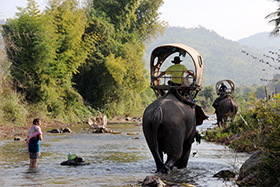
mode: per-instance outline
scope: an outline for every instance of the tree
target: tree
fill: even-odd
[[[274,12],[273,12],[265,17],[267,18],[265,19],[272,19],[268,22],[270,23],[274,23],[275,27],[274,28],[272,32],[271,30],[271,34],[273,35],[277,35],[279,34],[280,24],[280,8],[279,8]],[[275,0],[276,2],[280,2],[280,0]]]
[[[44,67],[52,69],[55,57],[56,41],[56,37],[50,37],[54,35],[54,30],[51,26],[51,20],[41,14],[34,0],[28,0],[28,4],[26,8],[22,9],[23,8],[18,9],[22,12],[17,14],[18,18],[13,20],[8,20],[7,24],[3,25],[3,35],[8,59],[12,62],[11,73],[18,87],[26,93],[26,98],[31,101],[38,102],[42,99],[43,93],[40,89],[44,81],[45,82],[52,82],[46,77],[44,77],[45,72]]]
[[[76,88],[86,101],[94,108],[102,111],[106,111],[109,116],[139,114],[143,112],[143,101],[141,96],[148,88],[147,73],[143,59],[145,46],[143,44],[144,32],[136,29],[137,17],[137,12],[148,16],[148,11],[138,10],[142,2],[148,3],[146,1],[132,0],[117,0],[113,1],[109,0],[95,0],[90,4],[91,8],[89,12],[89,26],[86,30],[86,34],[94,33],[100,37],[93,47],[86,64],[83,64],[79,69],[79,74],[73,77],[76,84]],[[153,13],[154,16],[150,16],[141,22],[142,25],[153,20],[154,24],[149,24],[146,29],[157,32],[161,28],[158,19],[157,13]],[[160,1],[154,1],[153,5],[156,10]],[[149,37],[154,32],[148,32]]]
[[[154,37],[158,34],[163,34],[164,28],[165,25],[166,27],[166,23],[163,21],[159,21],[159,15],[158,10],[163,4],[163,0],[140,0],[140,4],[136,10],[136,20],[132,22],[132,24],[131,28],[136,30],[140,37],[140,42],[146,42],[150,41],[150,39]]]
[[[27,101],[35,103],[41,103],[45,105],[46,109],[53,117],[60,118],[68,118],[68,120],[76,120],[84,111],[84,106],[82,98],[77,91],[73,89],[71,80],[74,73],[77,73],[77,68],[84,63],[91,45],[93,41],[92,36],[84,35],[86,24],[86,15],[84,11],[78,8],[78,1],[74,0],[62,1],[50,1],[50,8],[43,14],[41,14],[34,0],[28,0],[28,4],[26,8],[20,8],[20,12],[17,19],[8,21],[3,27],[3,35],[5,39],[7,55],[12,64],[11,72],[20,89],[24,91]]]
[[[202,89],[198,94],[198,96],[196,100],[198,101],[198,105],[199,103],[203,109],[208,112],[213,111],[214,108],[212,106],[213,103],[215,98],[216,98],[216,94],[214,89],[214,85],[209,85],[211,86],[207,86]]]
[[[103,13],[108,17],[110,21],[114,26],[116,30],[124,30],[130,27],[131,21],[136,19],[135,15],[135,11],[138,5],[139,0],[113,0],[115,1],[109,0],[94,0],[93,3],[93,8],[98,11],[98,12]]]
[[[272,93],[274,93],[276,96],[277,92],[278,94],[280,90],[280,74],[276,74],[272,77],[274,78],[269,82],[267,83],[267,87],[269,94]]]
[[[78,73],[78,67],[84,63],[90,50],[91,46],[95,41],[94,36],[88,35],[84,35],[85,29],[87,25],[86,12],[78,7],[78,0],[53,0],[49,2],[50,8],[46,10],[46,15],[50,16],[52,21],[52,25],[55,27],[57,39],[56,52],[56,63],[53,75],[56,79],[56,84],[55,88],[59,88],[59,96],[63,100],[61,104],[69,111],[72,112],[76,111],[78,107],[83,107],[83,103],[82,98],[79,93],[74,90],[72,86],[72,80],[73,74]]]
[[[266,97],[265,90],[264,86],[261,86],[257,87],[257,88],[255,92],[254,91],[256,98],[260,99],[261,98],[265,99],[264,98]]]

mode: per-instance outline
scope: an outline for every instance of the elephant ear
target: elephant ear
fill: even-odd
[[[208,119],[208,116],[206,116],[201,107],[197,105],[195,106],[196,120],[196,126],[201,125],[202,125],[203,121],[203,120]]]

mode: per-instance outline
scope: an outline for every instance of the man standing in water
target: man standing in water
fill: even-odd
[[[40,129],[41,124],[41,120],[38,118],[37,118],[33,120],[33,124],[29,129],[27,138],[26,143],[28,148],[30,159],[30,168],[35,168],[37,167],[38,159],[40,156],[40,141],[43,139],[42,134],[41,127]]]

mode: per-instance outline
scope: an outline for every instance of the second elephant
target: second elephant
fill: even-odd
[[[238,103],[234,100],[232,96],[226,95],[228,96],[226,96],[222,98],[217,98],[215,102],[214,101],[213,106],[216,110],[215,111],[217,118],[217,123],[219,127],[223,126],[225,122],[229,116],[232,117],[237,113],[238,109]]]

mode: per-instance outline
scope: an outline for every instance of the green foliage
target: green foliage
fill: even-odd
[[[25,124],[26,117],[27,111],[23,104],[20,104],[19,96],[15,94],[11,94],[13,95],[5,95],[2,97],[1,98],[0,110],[2,115],[1,114],[1,119],[3,119],[2,123],[8,125],[6,124],[11,124],[17,126],[24,126]]]
[[[280,135],[280,93],[279,95],[274,96],[271,101],[260,99],[259,100],[255,97],[251,96],[251,108],[240,114],[243,118],[239,117],[235,122],[224,128],[218,129],[215,131],[207,132],[205,138],[206,140],[213,141],[226,144],[230,147],[237,151],[246,152],[261,151],[265,156],[265,176],[260,176],[261,180],[259,181],[267,181],[263,179],[270,177],[271,184],[260,184],[262,186],[273,186],[272,184],[275,184],[279,182],[277,176],[279,176],[280,160],[280,145],[279,141]]]
[[[279,73],[275,75],[274,75],[272,80],[269,82],[267,84],[268,95],[272,95],[272,93],[279,93],[280,89],[280,75]]]
[[[78,0],[49,0],[47,9],[42,13],[34,0],[28,0],[27,8],[20,8],[16,19],[10,19],[2,28],[7,58],[11,63],[10,72],[17,91],[23,94],[24,98],[16,100],[19,96],[3,102],[3,109],[7,119],[14,121],[20,118],[20,111],[29,116],[37,115],[46,118],[75,122],[98,111],[105,113],[109,116],[124,115],[142,115],[143,110],[154,97],[149,87],[147,72],[144,68],[143,56],[145,47],[142,42],[163,31],[163,22],[159,21],[158,9],[162,4],[163,0],[150,1],[142,0],[110,1],[88,1],[90,6],[83,9],[79,7]],[[30,106],[22,110],[20,101],[25,99]]]
[[[22,98],[20,94],[15,93],[11,88],[11,81],[9,78],[7,73],[2,70],[5,70],[2,65],[0,69],[1,70],[0,79],[0,116],[1,120],[0,122],[0,126],[7,125],[20,126],[24,126],[26,123],[26,119],[28,112],[26,103],[23,102],[24,99]],[[1,63],[4,61],[0,61]]]
[[[197,100],[197,104],[202,107],[205,112],[212,113],[214,112],[214,108],[212,106],[213,103],[216,98],[216,94],[214,88],[214,83],[213,85],[207,86],[204,87],[199,93],[196,99]]]
[[[92,49],[86,63],[79,68],[80,73],[74,76],[73,80],[76,84],[75,86],[84,99],[95,109],[102,111],[110,117],[121,115],[142,115],[144,109],[147,105],[145,100],[149,94],[147,73],[143,59],[145,46],[141,43],[144,39],[155,36],[155,34],[163,29],[158,16],[157,10],[163,1],[152,1],[154,2],[134,0],[120,1],[99,0],[91,2],[91,9],[89,13],[89,26],[86,30],[86,34],[93,34],[100,37]],[[143,7],[147,7],[147,5],[152,5],[144,11]],[[141,28],[146,28],[145,32]]]
[[[110,102],[106,103],[106,111],[112,111],[108,114],[115,116],[122,114],[127,115],[133,114],[138,115],[142,114],[143,107],[142,102],[141,95],[148,87],[148,81],[145,77],[144,64],[141,60],[142,53],[141,52],[141,47],[136,46],[139,44],[132,45],[126,42],[120,52],[120,56],[126,60],[121,62],[118,60],[114,61],[114,60],[107,58],[105,64],[105,66],[110,75],[111,80],[107,80],[106,85],[112,92],[107,94],[110,96]],[[119,72],[111,70],[112,66],[114,70],[118,66],[118,70],[121,69]],[[119,64],[112,65],[115,62]],[[108,66],[109,62],[111,65]],[[120,67],[121,64],[122,69]]]
[[[86,16],[85,12],[78,8],[78,4],[76,0],[64,1],[50,1],[50,7],[45,14],[41,14],[34,0],[28,0],[28,4],[26,8],[20,8],[21,12],[17,14],[18,18],[13,20],[9,20],[3,27],[3,34],[5,41],[8,58],[12,63],[11,69],[11,73],[20,90],[24,90],[28,102],[39,103],[43,102],[47,111],[52,117],[70,121],[76,121],[80,116],[79,111],[83,110],[84,106],[82,98],[72,87],[72,75],[77,72],[77,68],[84,62],[87,57],[88,52],[90,48],[86,42],[93,41],[88,38],[89,36],[83,36],[86,25]]]
[[[261,87],[257,87],[256,91],[254,92],[256,96],[258,99],[263,98],[265,98],[266,97],[265,92],[265,87],[263,86],[259,86]]]
[[[54,87],[59,89],[55,89],[52,93],[47,95],[47,98],[50,98],[54,92],[58,93],[57,97],[53,98],[48,105],[53,107],[49,110],[54,111],[55,116],[63,111],[66,110],[67,113],[72,114],[73,117],[71,117],[65,113],[62,113],[63,116],[68,116],[71,120],[75,120],[75,116],[80,117],[79,111],[83,111],[83,102],[82,98],[72,87],[72,82],[71,80],[74,74],[78,72],[78,67],[84,63],[90,49],[90,43],[96,41],[89,35],[84,35],[84,31],[87,25],[86,14],[84,11],[78,8],[78,1],[74,0],[67,1],[50,1],[50,9],[45,13],[51,18],[55,31],[57,38],[55,66],[52,72],[52,77],[56,81]],[[47,93],[49,87],[44,87]]]
[[[108,70],[108,71],[114,80],[117,84],[117,85],[121,85],[123,82],[124,76],[126,72],[126,65],[125,61],[123,61],[121,57],[115,58],[113,54],[110,54],[106,59],[105,66]]]
[[[24,100],[23,99],[20,94],[17,94],[12,88],[12,82],[10,79],[9,73],[10,63],[7,62],[5,58],[4,42],[2,37],[0,37],[0,117],[1,121],[0,122],[0,126],[8,125],[19,126],[23,126],[25,125],[26,115],[27,114],[26,103],[22,101]]]
[[[138,5],[139,0],[117,0],[113,1],[107,0],[97,0],[93,1],[93,8],[97,10],[99,11],[97,12],[104,13],[109,18],[110,22],[114,25],[117,30],[122,30],[125,28],[129,27],[131,22],[130,21],[136,19],[135,15],[135,11]]]
[[[0,122],[0,126],[7,125],[20,126],[24,126],[27,114],[26,103],[23,102],[23,99],[20,94],[15,93],[12,89],[12,86],[11,81],[9,75],[9,63],[6,62],[4,56],[5,58],[5,52],[4,52],[1,47],[0,52],[0,104],[0,116],[1,120]],[[0,42],[0,46],[2,46],[4,42],[1,37]]]
[[[273,23],[274,27],[275,26],[272,32],[270,33],[273,35],[279,35],[280,18],[280,9],[278,5],[278,9],[274,12],[273,12],[266,16],[266,19],[270,19],[269,23]],[[274,0],[277,2],[279,2],[279,0]]]
[[[163,34],[164,30],[164,26],[167,24],[163,21],[159,21],[159,15],[158,10],[163,4],[163,0],[140,0],[140,3],[138,7],[135,12],[136,14],[136,19],[132,24],[131,28],[135,30],[139,34],[140,40],[140,42],[145,42],[143,41],[150,42],[153,37],[157,36],[158,33]]]
[[[53,47],[48,45],[48,44],[45,40],[45,34],[43,34],[46,30],[45,26],[48,25],[48,21],[41,15],[34,1],[29,1],[27,8],[23,9],[18,14],[19,18],[14,20],[9,20],[7,24],[3,25],[3,37],[4,37],[7,55],[9,59],[12,63],[11,69],[11,73],[19,87],[26,89],[29,94],[28,97],[29,100],[36,100],[41,94],[39,90],[41,82],[40,79],[40,75],[41,71],[40,67],[43,67],[42,62],[49,62],[47,57],[51,55],[52,50],[45,50]]]

